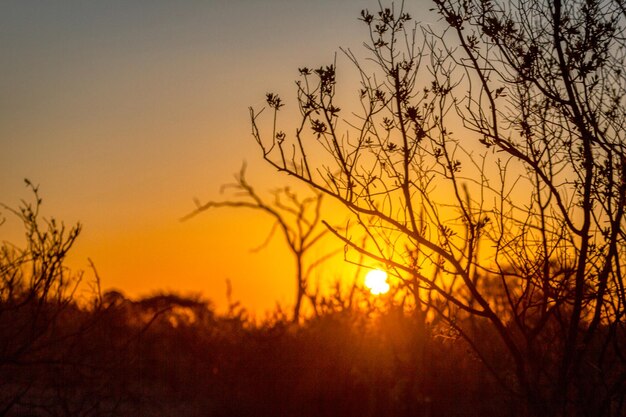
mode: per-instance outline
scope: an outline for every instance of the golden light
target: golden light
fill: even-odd
[[[390,285],[386,282],[387,278],[387,272],[377,269],[375,269],[370,271],[366,274],[364,284],[370,291],[374,295],[378,295],[383,294],[389,291]]]

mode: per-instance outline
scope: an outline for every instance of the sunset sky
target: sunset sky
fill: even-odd
[[[44,214],[72,224],[80,221],[84,227],[69,264],[75,269],[88,269],[87,257],[93,258],[105,289],[118,288],[132,296],[144,295],[159,289],[202,293],[223,307],[227,278],[232,280],[235,297],[252,310],[271,309],[277,301],[286,306],[293,302],[294,285],[289,257],[281,268],[275,260],[287,253],[280,237],[265,251],[253,254],[248,250],[260,244],[270,230],[271,222],[257,213],[225,209],[209,212],[183,223],[178,220],[193,209],[193,197],[203,200],[220,198],[219,185],[230,182],[244,160],[248,162],[250,178],[261,189],[278,187],[282,180],[262,163],[250,133],[248,106],[263,107],[265,92],[275,91],[292,104],[298,67],[331,64],[341,45],[361,52],[367,29],[357,19],[361,8],[378,9],[378,1],[288,0],[220,0],[64,1],[60,2],[9,0],[0,3],[0,202],[14,207],[30,196],[22,180],[28,178],[39,185],[44,202]],[[406,9],[422,22],[437,19],[428,14],[429,1],[412,1]],[[21,231],[14,221],[0,227],[0,238],[18,243]],[[347,62],[338,57],[339,73]]]

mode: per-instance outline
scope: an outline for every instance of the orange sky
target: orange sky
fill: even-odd
[[[22,181],[26,176],[41,187],[45,213],[69,224],[79,221],[85,226],[70,261],[73,268],[88,269],[88,256],[94,260],[106,289],[116,287],[136,297],[160,289],[202,293],[224,307],[225,279],[232,280],[235,298],[254,311],[270,309],[278,302],[287,306],[293,302],[294,284],[290,259],[277,263],[287,252],[279,236],[266,251],[254,254],[248,251],[262,242],[272,223],[256,212],[221,209],[182,223],[178,219],[193,209],[192,199],[219,199],[219,185],[231,181],[245,159],[251,179],[261,188],[276,188],[282,181],[264,165],[250,135],[247,106],[262,107],[266,91],[278,92],[292,105],[297,67],[331,64],[340,45],[360,51],[366,29],[356,18],[362,8],[378,9],[378,1],[285,1],[221,0],[178,2],[148,0],[103,2],[97,1],[29,2],[14,0],[0,3],[0,52],[4,58],[0,71],[0,202],[16,207],[20,199],[30,197]],[[19,225],[9,222],[0,228],[1,239],[19,242]],[[416,1],[407,8],[415,15],[431,7],[427,1]],[[349,65],[339,57],[340,78],[342,65]],[[416,16],[423,21],[432,16]]]

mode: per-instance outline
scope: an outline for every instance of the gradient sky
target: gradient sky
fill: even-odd
[[[98,0],[65,1],[3,0],[0,9],[0,202],[15,207],[20,199],[30,197],[22,181],[26,177],[39,185],[44,201],[44,214],[72,224],[78,221],[85,225],[70,262],[75,269],[87,269],[87,257],[94,259],[105,289],[116,287],[136,297],[156,290],[199,291],[223,306],[227,277],[233,281],[234,297],[253,310],[271,309],[277,301],[286,306],[294,299],[290,263],[280,270],[270,259],[286,252],[279,238],[265,252],[250,254],[248,249],[261,244],[272,222],[256,213],[230,210],[212,211],[182,224],[178,219],[193,209],[193,197],[203,200],[219,198],[219,185],[230,181],[245,159],[248,163],[250,176],[260,188],[280,186],[280,180],[264,165],[250,135],[247,106],[262,107],[265,93],[274,90],[293,103],[297,67],[330,64],[340,45],[360,52],[367,30],[357,18],[361,8],[378,9],[376,0],[343,1],[315,0],[102,1]],[[20,226],[9,222],[0,228],[1,240],[19,241]],[[409,3],[408,11],[415,15],[428,12],[429,2],[422,0]],[[425,14],[417,20],[434,19]]]

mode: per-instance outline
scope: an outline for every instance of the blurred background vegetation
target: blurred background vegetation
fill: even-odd
[[[227,312],[218,314],[211,302],[200,295],[160,293],[132,300],[118,290],[100,291],[98,271],[71,272],[63,262],[80,232],[80,225],[70,227],[53,219],[40,218],[41,199],[36,187],[29,183],[34,195],[32,202],[24,201],[19,208],[4,207],[6,213],[19,217],[25,226],[26,244],[22,247],[3,241],[0,261],[0,411],[1,416],[131,416],[232,416],[237,415],[366,416],[499,415],[510,399],[488,375],[466,345],[444,326],[416,314],[397,290],[376,298],[360,287],[347,288],[316,299],[316,310],[297,323],[279,307],[262,319],[255,318],[242,306],[231,298]]]

